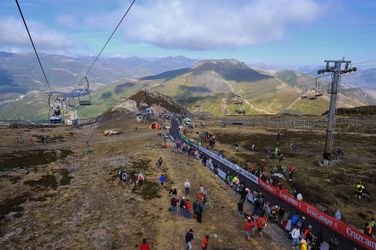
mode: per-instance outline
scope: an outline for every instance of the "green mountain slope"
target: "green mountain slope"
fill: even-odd
[[[116,105],[121,101],[135,94],[143,88],[149,88],[170,97],[187,108],[191,111],[209,112],[219,116],[241,114],[275,114],[285,109],[297,110],[307,114],[321,114],[327,110],[329,97],[322,87],[323,95],[313,100],[301,99],[301,95],[305,95],[307,82],[309,91],[314,92],[315,82],[312,77],[295,71],[286,70],[269,75],[250,68],[243,63],[232,60],[208,60],[200,61],[191,68],[183,68],[145,77],[138,80],[125,81],[118,81],[109,86],[103,87],[92,94],[92,106],[78,107],[78,114],[80,118],[91,118],[97,116]],[[41,102],[44,97],[31,95],[21,102],[15,102],[0,106],[0,113],[9,119],[19,117],[26,119],[47,116],[48,110]],[[363,106],[369,96],[360,91],[354,90],[343,90],[339,95],[337,107],[348,107]],[[31,111],[21,112],[20,106],[28,105],[26,109]],[[320,85],[326,88],[324,80]],[[11,111],[17,109],[17,113]]]

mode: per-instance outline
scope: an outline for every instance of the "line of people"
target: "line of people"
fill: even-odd
[[[197,197],[192,205],[189,197],[190,193],[191,185],[188,179],[184,182],[185,197],[184,195],[179,199],[177,195],[177,191],[176,188],[171,188],[169,195],[171,196],[170,201],[170,210],[173,214],[177,214],[177,213],[181,216],[187,218],[185,219],[190,219],[192,215],[192,206],[193,208],[193,213],[198,223],[202,223],[202,215],[204,211],[207,204],[208,198],[208,193],[201,184]],[[177,211],[179,207],[179,212]]]
[[[255,235],[262,237],[262,233],[265,227],[270,223],[276,223],[286,231],[288,236],[291,240],[292,245],[294,249],[299,246],[301,250],[314,249],[326,250],[329,245],[334,249],[337,249],[338,240],[334,238],[328,243],[323,240],[320,228],[315,236],[312,230],[312,226],[307,224],[304,216],[300,216],[296,214],[291,215],[290,212],[277,205],[271,206],[270,202],[265,202],[262,193],[252,192],[242,184],[240,182],[240,178],[235,174],[228,172],[225,179],[229,187],[233,189],[241,195],[240,201],[238,203],[238,213],[246,219],[244,228],[246,237],[248,240]],[[201,153],[183,142],[177,140],[174,146],[181,149],[197,159],[201,160],[203,165],[212,170],[216,168],[208,166],[216,165],[216,163]],[[245,199],[251,202],[254,210],[248,213],[243,210]],[[292,179],[296,168],[292,165],[289,171],[289,178]],[[195,154],[190,154],[193,150]]]

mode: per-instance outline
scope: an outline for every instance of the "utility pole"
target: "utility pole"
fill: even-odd
[[[332,73],[332,80],[328,92],[330,95],[330,99],[328,121],[326,135],[325,146],[323,156],[325,165],[328,165],[332,159],[332,151],[333,147],[334,133],[336,121],[336,105],[338,89],[340,82],[342,74],[349,73],[357,71],[356,67],[350,68],[351,61],[346,61],[344,59],[340,60],[325,60],[327,66],[323,69],[317,71],[318,74]]]

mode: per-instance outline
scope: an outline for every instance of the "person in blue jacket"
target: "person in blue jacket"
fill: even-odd
[[[159,179],[161,186],[162,190],[164,187],[164,183],[166,182],[166,178],[162,173],[160,177],[159,178]]]

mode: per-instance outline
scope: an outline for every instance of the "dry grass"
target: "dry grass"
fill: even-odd
[[[2,194],[0,198],[0,208],[5,218],[1,219],[0,236],[0,249],[11,249],[27,247],[33,248],[98,249],[135,249],[144,237],[148,238],[153,249],[184,249],[184,233],[190,228],[194,229],[196,238],[194,248],[199,248],[201,238],[205,235],[218,235],[218,239],[210,238],[210,248],[245,249],[281,249],[280,245],[273,243],[268,232],[265,240],[254,239],[250,242],[246,241],[243,234],[243,222],[238,220],[235,214],[236,208],[236,198],[231,191],[225,189],[223,182],[219,180],[199,163],[180,154],[175,154],[169,149],[163,149],[158,145],[164,140],[156,134],[161,131],[147,129],[145,124],[137,124],[131,119],[119,119],[113,120],[109,119],[96,130],[90,143],[91,153],[86,154],[86,140],[92,131],[90,127],[74,132],[75,140],[69,140],[69,133],[65,134],[65,142],[58,142],[42,147],[69,150],[74,154],[35,167],[31,170],[16,168],[0,172],[5,178],[0,179]],[[203,216],[203,224],[197,224],[194,219],[188,220],[173,215],[168,211],[169,203],[168,191],[159,189],[158,177],[163,172],[168,178],[167,187],[176,186],[181,195],[184,178],[189,178],[192,184],[192,192],[196,192],[201,183],[209,192],[209,205]],[[142,170],[146,180],[146,186],[134,188],[132,184],[127,184],[124,188],[119,182],[117,175],[120,166],[125,167],[129,172]],[[107,137],[102,136],[103,128],[120,127],[124,132],[121,136]],[[154,163],[161,155],[165,161],[161,171],[155,168]],[[16,136],[19,130],[2,131],[6,132],[10,139]],[[8,154],[11,150],[18,150],[19,144],[5,150]],[[22,146],[26,153],[29,146]],[[48,133],[57,131],[44,131]]]
[[[275,167],[279,168],[283,165],[288,166],[294,163],[296,170],[294,181],[286,183],[287,187],[291,190],[295,189],[302,193],[306,202],[324,209],[328,214],[333,216],[336,209],[341,210],[343,221],[361,229],[368,220],[375,216],[376,199],[371,195],[376,194],[376,162],[374,156],[376,152],[375,133],[347,133],[343,131],[335,136],[335,146],[340,146],[345,155],[343,163],[330,167],[319,167],[317,163],[321,158],[324,145],[325,131],[321,130],[296,130],[255,128],[239,126],[228,126],[224,128],[213,125],[200,130],[207,130],[216,135],[219,139],[215,150],[222,152],[226,157],[244,166],[250,164],[256,167],[256,163],[261,159],[266,159],[266,171],[268,172]],[[370,201],[356,200],[353,196],[357,181],[362,181],[371,194]],[[276,146],[281,150],[285,157],[281,164],[276,160],[268,159],[266,155],[267,149]],[[277,141],[276,136],[278,132],[287,134],[287,138]],[[299,146],[297,151],[291,151],[289,146],[292,141]],[[197,137],[196,130],[187,130],[191,138]],[[241,146],[240,152],[235,152],[234,147],[235,142]],[[256,152],[250,152],[249,148],[253,142],[256,146]]]

